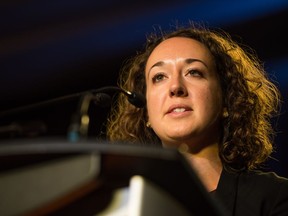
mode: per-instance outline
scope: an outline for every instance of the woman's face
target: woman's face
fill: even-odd
[[[164,146],[176,147],[181,144],[187,144],[191,147],[197,148],[219,142],[220,130],[220,119],[222,115],[222,92],[214,61],[210,52],[204,45],[197,41],[189,38],[179,37],[174,37],[161,42],[153,51],[148,59],[145,70],[147,90],[146,94],[148,115],[148,119],[152,128],[162,141]]]

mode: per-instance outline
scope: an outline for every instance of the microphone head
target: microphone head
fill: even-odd
[[[132,93],[128,95],[128,101],[133,105],[139,108],[141,108],[145,107],[146,103],[146,98],[141,94],[133,92],[130,92]]]

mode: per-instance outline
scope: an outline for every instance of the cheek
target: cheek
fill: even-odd
[[[147,103],[148,114],[150,114],[154,107],[157,107],[157,97],[153,94],[150,93],[146,95],[146,99]]]
[[[152,120],[160,116],[163,99],[163,94],[157,91],[150,90],[148,94],[146,94],[147,108],[148,116],[150,121],[154,121]]]
[[[222,107],[222,99],[221,90],[217,89],[219,88],[214,88],[213,90],[209,89],[204,98],[203,99],[202,104],[205,111],[208,115],[208,113],[213,116],[218,116],[219,113],[221,113]]]

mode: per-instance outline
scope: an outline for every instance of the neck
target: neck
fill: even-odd
[[[194,170],[202,182],[204,186],[209,192],[215,190],[217,187],[223,167],[220,159],[218,153],[218,144],[214,144],[212,145],[206,146],[203,150],[195,152],[187,151],[184,152],[184,154],[188,160]]]

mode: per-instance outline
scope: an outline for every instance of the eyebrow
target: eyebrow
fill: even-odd
[[[207,64],[201,60],[199,59],[188,58],[187,60],[186,58],[184,62],[187,64],[190,64],[194,62],[200,62],[207,68],[208,68]],[[166,63],[164,61],[161,61],[157,62],[153,65],[151,67],[148,72],[149,75],[150,71],[155,67],[162,66]]]
[[[196,61],[197,62],[201,62],[207,69],[208,67],[208,65],[206,63],[199,59],[195,59],[189,58],[187,59],[185,59],[185,63],[190,64]]]

